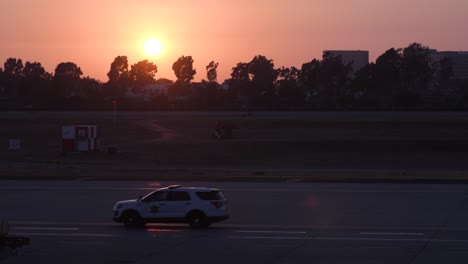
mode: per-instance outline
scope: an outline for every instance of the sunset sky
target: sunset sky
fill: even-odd
[[[219,62],[218,78],[220,82],[229,77],[232,68],[239,62],[248,62],[256,55],[260,54],[274,60],[275,66],[299,66],[315,58],[321,58],[323,49],[354,49],[369,50],[372,61],[390,47],[404,47],[413,42],[418,42],[439,50],[468,50],[468,36],[466,28],[468,24],[468,0],[331,0],[217,0],[94,0],[67,1],[59,0],[22,0],[8,1],[2,0],[0,4],[1,27],[0,62],[2,67],[8,57],[20,58],[24,61],[39,61],[49,72],[53,72],[58,63],[70,61],[80,66],[85,76],[89,76],[105,82],[112,60],[119,55],[127,55],[130,65],[146,58],[158,65],[157,79],[162,77],[176,80],[171,66],[182,55],[192,55],[197,70],[196,81],[206,78],[205,66],[212,60]],[[161,54],[152,57],[145,53],[144,41],[151,38],[160,40],[163,46]]]

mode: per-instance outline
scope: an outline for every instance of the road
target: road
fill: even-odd
[[[171,263],[351,263],[468,263],[468,185],[418,184],[380,184],[296,183],[250,183],[202,182],[192,183],[160,182],[70,181],[0,181],[0,220],[9,220],[11,225],[10,235],[27,236],[31,238],[31,244],[21,250],[19,256],[11,256],[1,262],[5,263]],[[228,200],[231,219],[204,230],[192,230],[184,225],[149,225],[145,228],[129,230],[111,221],[113,204],[118,200],[135,198],[160,186],[164,186],[174,184],[216,187],[222,189]]]

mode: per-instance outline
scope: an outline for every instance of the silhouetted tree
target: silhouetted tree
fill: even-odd
[[[274,68],[273,60],[268,60],[265,56],[259,55],[255,56],[249,64],[249,73],[251,77],[251,87],[253,94],[253,98],[256,102],[261,104],[265,106],[271,106],[274,93],[274,83],[277,77],[277,72]]]
[[[393,80],[393,82],[398,82],[401,78],[401,74],[402,58],[401,49],[391,48],[385,52],[376,59],[376,66],[378,67],[378,71],[382,72],[382,75],[386,75],[388,79],[385,81]]]
[[[117,82],[121,79],[122,75],[128,74],[128,60],[127,56],[117,56],[111,64],[110,69],[110,70],[107,74],[108,77],[110,82]]]
[[[75,63],[71,62],[65,62],[57,65],[54,76],[54,90],[55,94],[49,96],[55,96],[57,100],[62,100],[66,97],[73,96],[79,92],[78,88],[79,81],[83,73],[79,67]]]
[[[190,83],[188,84],[186,84],[180,81],[175,81],[168,89],[168,96],[175,97],[179,97],[188,96],[191,94],[191,90]]]
[[[161,85],[165,87],[165,89],[163,90],[158,91],[152,94],[152,100],[154,109],[161,110],[168,110],[169,108],[168,93],[169,86],[170,88],[174,83],[174,81],[165,78],[161,78],[155,81],[156,84]]]
[[[306,94],[306,100],[310,100],[313,97],[318,96],[319,92],[321,69],[321,63],[318,59],[313,59],[312,61],[303,64],[300,71],[299,79],[304,90]]]
[[[25,103],[32,104],[33,102],[38,103],[39,99],[43,97],[45,92],[46,86],[48,85],[52,75],[46,72],[45,70],[39,62],[26,62],[24,67],[22,70],[22,74],[23,78],[21,82],[20,89],[20,95]]]
[[[236,66],[232,68],[231,77],[230,79],[226,81],[228,84],[228,90],[226,95],[226,99],[229,104],[234,104],[241,97],[246,97],[250,95],[250,89],[249,64],[239,62]],[[244,102],[245,104],[249,104],[251,102]]]
[[[46,96],[43,96],[41,99],[45,101],[45,105],[49,108],[62,109],[68,105],[67,99],[79,93],[79,82],[82,75],[82,70],[75,63],[69,62],[65,62],[57,64],[54,74],[49,83],[46,87]],[[46,72],[45,74],[45,78],[50,78]]]
[[[350,79],[350,74],[352,70],[352,62],[345,64],[342,61],[341,56],[337,56],[329,52],[324,54],[322,64],[322,82],[325,89],[324,93],[328,95],[332,95],[335,99],[335,103],[342,98],[340,97],[346,96],[347,89]]]
[[[7,96],[8,92],[8,91],[5,85],[6,80],[5,79],[5,75],[3,70],[4,69],[0,67],[0,96]]]
[[[25,104],[32,105],[39,101],[38,98],[46,98],[53,108],[73,105],[80,108],[92,104],[99,105],[104,96],[123,97],[130,86],[133,92],[139,93],[146,84],[158,83],[168,87],[167,94],[159,90],[150,96],[155,104],[146,104],[145,109],[169,109],[173,104],[182,109],[215,109],[219,106],[234,108],[239,106],[268,108],[280,105],[289,109],[307,104],[313,107],[324,108],[356,106],[377,109],[389,109],[394,106],[403,108],[421,105],[425,107],[460,105],[468,104],[468,87],[465,82],[451,78],[453,74],[453,62],[447,58],[439,58],[440,54],[436,56],[435,51],[419,43],[413,43],[403,49],[391,48],[377,58],[376,62],[367,65],[352,75],[351,63],[344,64],[340,56],[336,56],[331,53],[325,53],[322,60],[313,60],[302,65],[301,69],[281,67],[275,70],[273,61],[262,55],[255,56],[249,63],[240,62],[232,69],[231,76],[222,86],[217,83],[219,63],[212,61],[206,66],[207,81],[192,84],[196,71],[193,67],[193,60],[191,56],[181,56],[172,65],[177,81],[163,79],[155,80],[158,66],[146,60],[141,61],[129,67],[127,56],[117,56],[111,64],[107,75],[109,79],[105,85],[90,77],[82,78],[83,73],[75,63],[67,62],[58,64],[53,75],[47,72],[39,62],[27,62],[23,65],[22,59],[8,58],[0,70],[0,95],[15,102],[11,105],[21,106]]]
[[[155,78],[157,71],[157,67],[154,63],[150,62],[147,60],[143,60],[131,66],[130,77],[131,75],[132,85],[132,89],[134,93],[137,93],[141,91],[141,90],[145,85],[155,83]]]
[[[177,78],[177,82],[179,82],[183,84],[188,84],[193,80],[195,73],[196,75],[196,71],[197,70],[193,69],[193,63],[194,61],[191,56],[180,56],[177,61],[173,63],[172,68]]]
[[[80,68],[75,63],[69,62],[64,62],[66,63],[62,63],[58,64],[55,70],[54,79],[61,79],[75,81],[80,79],[83,73],[82,72]]]
[[[25,66],[23,69],[22,74],[24,79],[27,80],[36,81],[47,78],[46,77],[46,72],[45,70],[39,62],[26,62]]]
[[[207,74],[207,78],[209,82],[216,82],[217,80],[217,68],[219,64],[220,63],[214,63],[216,62],[212,61],[206,66]]]
[[[17,80],[21,79],[22,75],[23,64],[21,59],[12,58],[8,58],[4,64],[4,73],[7,77],[8,78],[13,80]]]
[[[12,58],[8,58],[4,64],[4,69],[1,77],[2,77],[0,84],[2,85],[3,93],[13,97],[17,97],[20,91],[19,90],[20,82],[22,78],[22,74],[23,64],[21,59]]]
[[[300,72],[296,67],[287,68],[283,67],[277,70],[278,74],[278,79],[276,83],[279,97],[281,101],[286,102],[288,108],[294,108],[301,107],[303,104],[305,95],[303,88],[299,86],[298,82],[300,74]]]
[[[434,76],[434,71],[431,65],[431,55],[432,51],[427,47],[419,43],[414,43],[403,49],[402,57],[402,75],[405,87],[410,91],[422,90],[426,88],[429,83]]]
[[[348,89],[350,92],[350,96],[347,98],[352,102],[347,102],[353,105],[356,103],[363,103],[361,102],[355,102],[363,99],[366,96],[370,93],[369,92],[373,87],[373,82],[372,84],[373,79],[372,77],[374,73],[375,69],[375,63],[371,63],[366,65],[359,70],[354,74],[354,79],[352,80]]]
[[[177,61],[173,63],[172,68],[177,78],[176,82],[168,88],[168,95],[172,97],[183,97],[188,96],[192,93],[190,84],[194,77],[196,71],[193,67],[193,63],[194,61],[191,56],[180,56]]]
[[[81,95],[83,100],[86,104],[86,108],[99,107],[102,105],[103,101],[102,91],[103,85],[100,81],[95,79],[88,76],[86,77],[81,79],[79,87],[80,86],[82,91],[82,95]]]
[[[306,92],[306,99],[312,103],[317,107],[325,107],[327,108],[339,106],[339,101],[345,97],[349,96],[350,90],[349,92],[350,75],[352,68],[352,63],[342,64],[341,56],[337,56],[329,52],[324,54],[322,62],[315,59],[308,63],[302,65],[300,78]]]
[[[375,95],[382,96],[394,96],[400,89],[403,76],[402,75],[402,58],[401,49],[397,49],[391,48],[383,54],[377,58],[374,69],[371,74],[373,81],[373,88],[370,92],[374,93]]]
[[[171,80],[166,78],[160,78],[154,83],[158,84],[170,86],[171,85],[175,82]]]
[[[125,93],[130,85],[130,76],[128,68],[128,61],[127,56],[117,56],[111,64],[110,69],[107,75],[110,78],[105,87],[105,93],[112,96],[120,97],[125,95]]]
[[[459,92],[458,93],[459,99],[458,103],[460,108],[466,111],[467,109],[468,111],[468,80],[459,80],[458,87]]]
[[[235,66],[237,67],[232,68],[231,76],[233,80],[241,81],[244,82],[248,82],[250,81],[249,72],[249,64],[247,63],[239,63]]]

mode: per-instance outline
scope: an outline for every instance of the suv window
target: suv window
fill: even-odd
[[[196,195],[202,200],[224,200],[224,196],[221,192],[217,191],[208,191],[204,192],[196,192]]]
[[[168,201],[187,201],[191,200],[189,193],[184,191],[170,191],[169,194]]]
[[[164,201],[166,201],[168,198],[169,191],[158,191],[151,194],[143,199],[144,202]]]

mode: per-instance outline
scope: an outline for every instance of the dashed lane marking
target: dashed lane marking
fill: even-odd
[[[111,222],[65,222],[67,221],[61,222],[40,221],[7,221],[12,225],[27,225],[48,226],[98,226],[105,226],[114,227],[119,226],[115,223]]]
[[[439,239],[431,239],[413,238],[415,239],[407,238],[359,238],[351,237],[347,238],[341,237],[303,237],[271,236],[228,236],[225,238],[232,239],[237,239],[260,240],[306,240],[329,241],[357,241],[380,242],[427,242],[429,241],[435,243],[437,242],[442,243],[468,243],[468,240],[461,240]]]
[[[426,234],[422,233],[402,233],[384,232],[360,232],[360,235],[389,235],[406,236],[422,236]]]
[[[87,181],[96,180],[100,178],[92,177],[85,177],[83,178],[77,178],[73,180],[76,181]]]
[[[275,234],[307,234],[307,232],[305,231],[272,231],[264,230],[266,231],[248,230],[241,230],[237,231],[234,232],[238,233],[258,233]]]
[[[78,231],[81,229],[79,228],[66,228],[46,227],[14,227],[11,229],[16,230],[47,230],[64,231]]]
[[[98,234],[100,233],[92,234],[88,234],[68,233],[14,233],[11,235],[16,236],[52,236],[79,237],[117,237],[121,235],[111,234]]]

